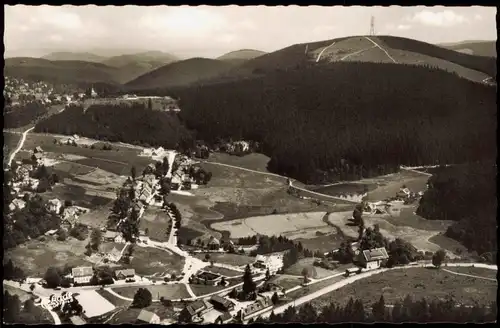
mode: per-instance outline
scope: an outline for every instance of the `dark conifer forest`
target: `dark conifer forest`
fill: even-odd
[[[415,165],[477,161],[494,158],[496,153],[496,96],[494,88],[474,83],[444,71],[401,64],[338,63],[321,65],[308,65],[295,69],[270,72],[264,77],[245,80],[229,84],[224,83],[179,89],[174,92],[180,98],[181,116],[188,127],[196,131],[198,139],[214,143],[218,138],[247,139],[262,142],[264,154],[272,157],[268,167],[271,171],[293,177],[308,183],[359,178],[392,172],[400,165]]]
[[[496,261],[497,242],[496,220],[497,208],[496,185],[496,175],[497,169],[495,163],[491,162],[486,163],[473,163],[451,167],[437,171],[428,181],[429,188],[421,199],[417,214],[428,219],[458,221],[448,228],[446,235],[460,242],[470,250],[476,252],[490,262]]]

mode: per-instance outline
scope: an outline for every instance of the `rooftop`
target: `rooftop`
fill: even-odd
[[[72,269],[72,273],[73,277],[77,277],[92,276],[93,274],[93,268],[91,267],[77,267]]]
[[[367,262],[368,261],[374,261],[379,260],[386,259],[389,257],[387,252],[385,248],[381,247],[383,248],[378,248],[370,250],[365,250],[363,251],[363,255]]]
[[[158,316],[154,313],[146,310],[141,310],[141,311],[137,319],[145,322],[150,323],[155,316]]]

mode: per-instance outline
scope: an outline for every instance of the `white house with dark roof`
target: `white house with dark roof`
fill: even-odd
[[[382,262],[389,258],[387,251],[384,247],[368,250],[364,250],[359,253],[358,260],[360,266],[365,268],[369,270],[374,269],[380,268]]]
[[[89,283],[94,273],[92,267],[77,267],[72,269],[72,273],[73,281],[76,283],[81,284],[85,284]]]

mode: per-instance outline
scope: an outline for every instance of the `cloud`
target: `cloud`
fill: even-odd
[[[465,16],[457,14],[451,10],[446,10],[439,12],[433,12],[428,10],[424,10],[417,13],[411,18],[409,20],[413,22],[419,23],[424,25],[442,27],[449,27],[461,24],[468,22],[468,20]]]
[[[411,25],[401,24],[396,27],[399,30],[407,30],[411,29],[412,26]]]

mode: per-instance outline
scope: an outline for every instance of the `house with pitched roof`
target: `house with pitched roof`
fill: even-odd
[[[143,309],[139,314],[137,321],[141,323],[156,324],[160,324],[160,320],[159,316],[154,313]]]
[[[197,300],[187,306],[187,310],[190,315],[192,318],[199,317],[212,310],[214,307],[212,304],[205,300]]]
[[[358,254],[358,262],[361,267],[368,269],[375,269],[380,268],[383,262],[389,258],[387,251],[384,247],[368,250],[364,250]]]
[[[94,274],[93,269],[92,267],[77,267],[72,269],[72,275],[74,283],[81,284],[88,284]]]
[[[210,300],[210,301],[214,306],[214,308],[223,311],[232,311],[236,305],[228,299],[225,298],[218,295],[213,295]]]
[[[135,276],[135,270],[133,269],[122,269],[114,271],[116,279],[121,280],[129,278],[134,278]]]
[[[247,306],[246,308],[242,309],[242,315],[245,317],[269,307],[273,307],[273,303],[269,297],[263,297],[258,299],[253,303]]]

